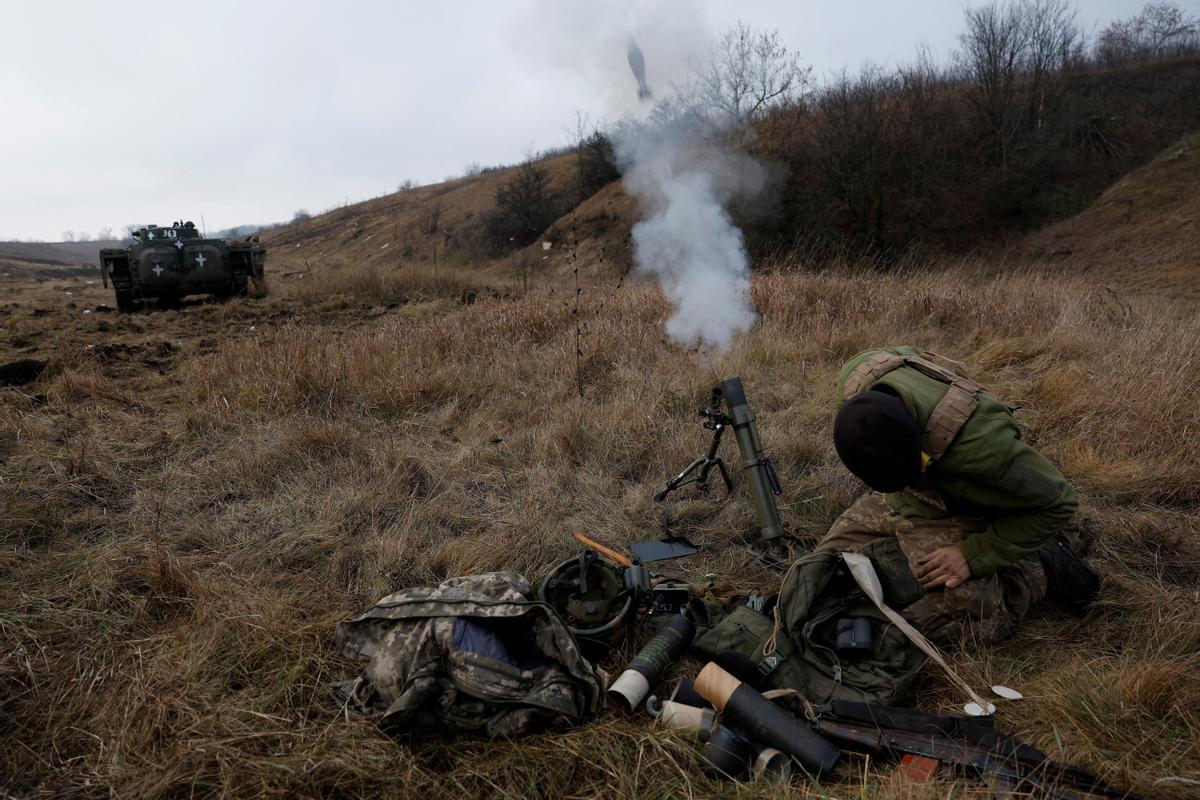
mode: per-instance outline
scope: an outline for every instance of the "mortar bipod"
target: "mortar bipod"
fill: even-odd
[[[725,485],[727,494],[732,493],[733,485],[725,463],[718,453],[723,433],[734,421],[722,410],[723,398],[720,386],[716,386],[711,391],[707,405],[698,412],[705,428],[713,431],[712,439],[706,452],[694,460],[682,471],[667,482],[663,489],[653,496],[654,502],[661,502],[676,489],[694,482],[702,492],[707,489],[707,482],[713,468],[717,468]],[[698,469],[699,474],[689,478]]]

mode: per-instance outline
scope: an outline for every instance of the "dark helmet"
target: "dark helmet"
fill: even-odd
[[[555,610],[591,658],[599,657],[619,643],[649,588],[649,575],[644,566],[623,567],[589,549],[578,556],[565,560],[552,570],[539,587],[538,598]]]
[[[868,390],[852,397],[843,404],[834,421],[834,444],[839,456],[848,469],[874,490],[887,493],[898,491],[914,483],[921,475],[921,432],[917,422],[899,397],[877,390]]]

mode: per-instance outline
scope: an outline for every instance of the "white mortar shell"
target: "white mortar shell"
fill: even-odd
[[[619,708],[625,711],[630,712],[639,707],[650,691],[650,684],[642,674],[634,670],[626,670],[616,679],[607,692],[607,696],[610,707]]]
[[[662,704],[662,712],[658,719],[659,723],[666,727],[677,730],[688,730],[697,729],[701,731],[711,731],[715,724],[716,714],[714,710],[701,708],[671,701],[667,701]]]

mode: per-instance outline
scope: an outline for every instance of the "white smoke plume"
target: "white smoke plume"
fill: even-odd
[[[727,351],[735,335],[749,330],[757,319],[750,300],[749,261],[741,233],[727,212],[727,203],[735,194],[752,195],[761,189],[765,178],[760,165],[748,157],[732,154],[704,141],[692,125],[677,124],[622,126],[614,140],[627,191],[636,196],[646,217],[632,228],[635,269],[656,278],[675,311],[666,323],[667,332],[678,344]]]
[[[765,170],[751,158],[720,148],[712,116],[693,104],[686,89],[692,67],[708,56],[714,38],[694,4],[679,0],[631,3],[620,7],[581,0],[548,0],[529,7],[537,14],[523,18],[523,30],[542,30],[543,45],[532,52],[562,74],[579,76],[581,96],[603,98],[603,113],[620,121],[609,129],[626,190],[637,198],[644,217],[632,228],[636,272],[656,278],[675,310],[667,323],[667,333],[681,346],[727,350],[736,335],[750,329],[757,318],[749,297],[749,262],[741,233],[726,210],[734,196],[748,197],[763,189]],[[646,77],[657,104],[638,103],[638,86],[626,57],[631,37],[644,53]]]

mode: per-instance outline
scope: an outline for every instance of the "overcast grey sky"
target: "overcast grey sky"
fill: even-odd
[[[633,107],[637,99],[625,60],[625,38],[633,31],[644,49],[651,86],[665,84],[702,42],[741,19],[758,29],[776,29],[820,77],[870,60],[885,65],[907,59],[921,42],[945,59],[954,47],[961,23],[963,0],[859,0],[587,2],[580,0],[473,0],[413,1],[223,0],[189,4],[0,0],[0,97],[5,115],[0,131],[0,238],[56,239],[67,229],[95,233],[100,227],[204,217],[209,229],[288,219],[296,209],[319,210],[391,191],[406,177],[425,184],[461,172],[467,163],[512,163],[528,148],[543,149],[565,142],[564,129],[577,109],[606,118]],[[1143,0],[1080,0],[1080,20],[1089,31],[1137,11]],[[1196,14],[1200,0],[1179,3]]]

